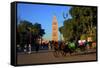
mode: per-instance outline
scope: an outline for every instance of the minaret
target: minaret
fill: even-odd
[[[56,16],[53,17],[52,26],[52,41],[58,41],[58,23],[56,17]]]

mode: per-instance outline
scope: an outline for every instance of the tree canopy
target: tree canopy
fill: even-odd
[[[36,40],[42,37],[45,33],[44,29],[42,29],[41,24],[37,23],[33,24],[31,22],[24,20],[20,21],[20,22],[17,26],[17,36],[16,37],[21,39],[17,39],[21,41],[17,41],[20,43],[28,43],[26,42],[31,43],[33,43],[31,41],[35,42]]]
[[[96,35],[96,31],[97,19],[97,8],[95,7],[79,7],[75,6],[74,8],[73,6],[69,12],[72,17],[72,19],[69,19],[67,20],[64,18],[65,19],[63,23],[63,26],[60,27],[59,30],[62,35],[63,35],[65,42],[67,40],[74,39],[72,40],[77,40],[81,38],[83,39],[83,37],[91,36],[92,35]],[[85,36],[82,36],[83,35]]]

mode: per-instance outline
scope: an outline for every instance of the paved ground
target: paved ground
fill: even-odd
[[[66,62],[79,61],[83,61],[96,60],[96,53],[95,52],[86,54],[81,54],[79,55],[80,54],[76,55],[69,56],[71,55],[63,56],[60,54],[59,57],[54,57],[54,55],[52,51],[48,51],[50,52],[41,52],[37,53],[33,52],[32,54],[26,54],[22,53],[18,54],[17,60],[18,64],[32,64],[45,63],[49,63],[62,62]]]

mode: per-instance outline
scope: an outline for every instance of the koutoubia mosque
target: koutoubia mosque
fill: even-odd
[[[52,40],[54,41],[58,41],[58,24],[56,16],[53,17],[52,26]]]

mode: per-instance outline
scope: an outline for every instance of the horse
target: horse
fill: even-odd
[[[62,56],[66,56],[66,55],[68,52],[71,56],[73,52],[74,54],[76,47],[74,42],[69,42],[71,43],[63,44],[65,43],[61,44],[61,49],[62,51],[61,52]]]
[[[59,55],[59,49],[58,42],[54,41],[52,41],[52,44],[54,48],[54,52],[53,52],[55,57],[58,57]]]

